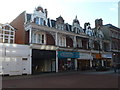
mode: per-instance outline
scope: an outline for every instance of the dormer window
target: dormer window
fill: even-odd
[[[44,22],[43,18],[36,17],[35,19],[34,19],[36,24],[41,25],[45,25],[45,20]]]
[[[80,25],[78,18],[77,20],[77,15],[76,17],[73,21],[72,27],[72,31],[79,34],[79,33],[83,32],[82,26],[81,28]]]
[[[44,25],[44,21],[43,18],[40,18],[40,25]]]
[[[36,17],[35,21],[36,19],[35,23],[39,25],[39,17]]]

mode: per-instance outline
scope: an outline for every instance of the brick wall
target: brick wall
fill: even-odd
[[[24,40],[26,39],[26,36],[25,36],[27,32],[26,33],[24,28],[25,16],[25,11],[23,12],[10,23],[13,27],[17,29],[15,33],[15,43],[18,44],[25,44],[29,41]],[[27,37],[28,37],[28,36],[27,35]]]
[[[46,44],[49,45],[55,45],[55,41],[52,35],[48,33],[46,35]]]

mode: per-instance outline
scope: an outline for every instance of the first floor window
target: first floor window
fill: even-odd
[[[44,45],[44,39],[45,41],[44,37],[45,37],[42,33],[42,42]]]
[[[65,48],[66,44],[66,37],[64,36],[60,36],[59,39],[59,46],[64,46]]]
[[[44,44],[45,44],[45,34],[43,33],[35,33],[33,36],[33,43]]]

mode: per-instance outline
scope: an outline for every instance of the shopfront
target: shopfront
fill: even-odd
[[[77,59],[77,64],[78,70],[87,70],[91,69],[92,65],[92,62],[93,58],[90,53],[80,53],[80,58]]]
[[[112,54],[102,54],[103,66],[107,67],[111,67],[112,65]]]
[[[76,66],[77,68],[76,63],[76,59],[79,58],[79,52],[70,52],[62,51],[58,51],[58,70],[61,71],[68,71],[75,70]]]
[[[101,66],[102,66],[102,59],[101,54],[97,53],[92,53],[93,59],[93,63],[92,61],[93,67],[94,68]]]
[[[55,72],[55,63],[56,55],[56,51],[50,50],[44,50],[32,49],[32,72],[33,74],[37,74],[38,72],[38,74],[42,72]]]
[[[93,67],[97,67],[101,66],[106,67],[110,67],[112,62],[111,59],[112,61],[112,54],[105,53],[107,54],[104,53],[102,54],[93,54],[94,57],[93,62]]]

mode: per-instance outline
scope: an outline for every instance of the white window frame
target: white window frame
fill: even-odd
[[[46,34],[42,32],[37,32],[33,34],[33,43],[36,43],[36,44],[46,44]],[[44,36],[44,37],[43,36]],[[43,38],[42,38],[43,37]],[[44,41],[44,42],[43,42]]]
[[[66,47],[66,36],[60,35],[59,38],[59,46]]]
[[[82,48],[82,40],[81,39],[77,39],[77,44],[79,48]]]
[[[1,28],[0,37],[2,40],[1,40],[3,43],[14,43],[15,33],[15,32],[10,26],[6,25],[2,28],[4,29],[2,29]],[[10,29],[5,29],[6,26],[10,27],[8,28]],[[6,30],[8,33],[9,34],[5,34]],[[7,40],[7,42],[5,42],[5,40],[6,38]],[[13,35],[10,34],[13,33]],[[7,38],[6,37],[7,35]],[[11,38],[11,36],[12,36],[12,37]],[[12,42],[11,41],[12,39]]]

